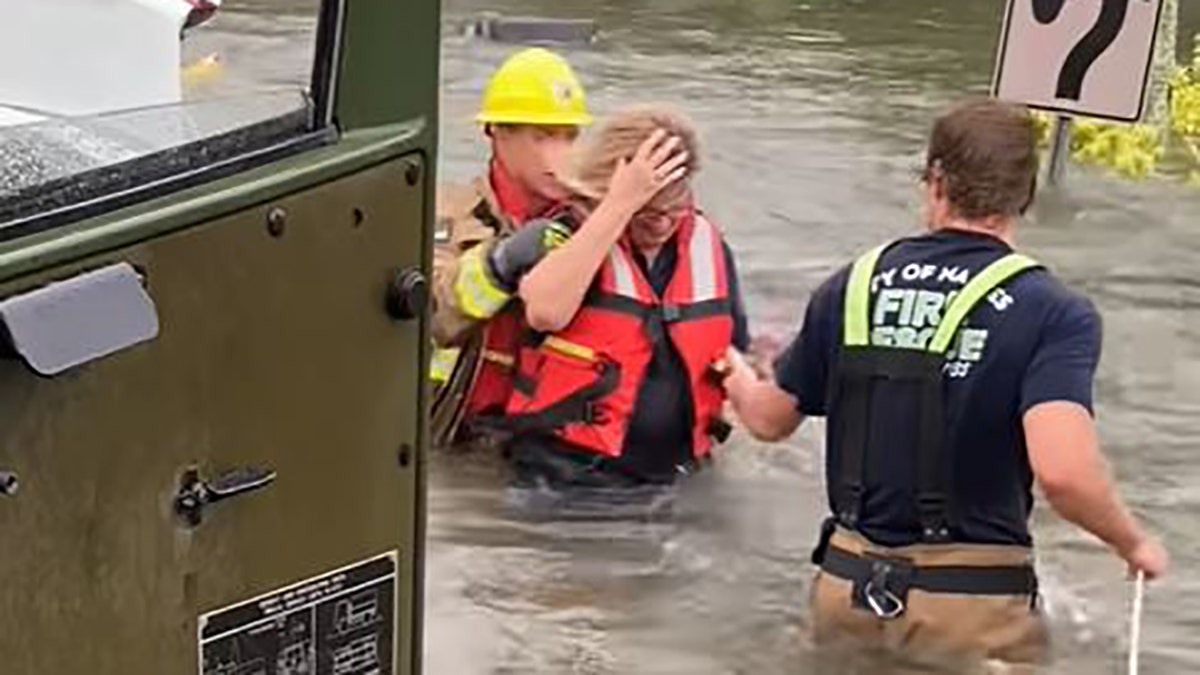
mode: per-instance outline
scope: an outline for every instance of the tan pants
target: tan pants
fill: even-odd
[[[937,594],[910,588],[904,614],[894,619],[880,619],[873,611],[852,607],[852,582],[819,571],[812,588],[814,637],[821,647],[865,649],[943,668],[954,664],[950,672],[1014,673],[1031,671],[1047,657],[1048,637],[1041,612],[1032,608],[1029,596]],[[857,534],[839,528],[830,541],[832,546],[853,554],[867,553],[908,558],[916,567],[953,566],[998,566],[1021,565],[1031,562],[1032,552],[1024,547],[964,544],[917,545],[895,548],[876,546]]]

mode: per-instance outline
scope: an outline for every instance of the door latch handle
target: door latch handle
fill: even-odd
[[[386,297],[386,310],[390,317],[398,321],[408,321],[419,317],[424,311],[429,302],[430,291],[428,286],[428,282],[421,270],[414,268],[406,268],[395,273],[388,286]]]
[[[0,496],[5,496],[12,497],[16,495],[19,490],[20,485],[18,476],[14,473],[8,471],[0,470]]]
[[[223,500],[262,489],[270,485],[276,479],[276,473],[268,469],[245,467],[232,470],[210,481],[201,480],[197,469],[187,469],[181,478],[180,487],[174,502],[175,511],[190,527],[198,526],[202,521],[205,507]]]

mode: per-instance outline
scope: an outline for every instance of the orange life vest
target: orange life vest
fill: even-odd
[[[466,406],[466,414],[470,417],[503,412],[513,392],[513,379],[522,336],[525,332],[520,303],[514,302],[489,320],[484,330],[483,347],[480,357],[481,361]]]
[[[523,337],[526,333],[522,306],[519,301],[514,301],[486,322],[483,331],[483,343],[479,366],[464,409],[468,418],[503,412],[512,394],[514,373]],[[518,229],[534,215],[529,197],[498,161],[493,160],[489,174],[489,181],[496,198],[497,205]],[[496,219],[485,202],[481,202],[474,215],[483,222]],[[493,226],[499,232],[502,228],[497,224]],[[557,205],[550,210],[558,210]]]
[[[518,374],[507,410],[507,420],[518,433],[523,429],[549,431],[573,446],[613,458],[620,455],[656,340],[670,339],[687,371],[693,408],[692,450],[696,457],[708,456],[712,445],[711,435],[718,424],[725,395],[710,368],[723,357],[732,340],[734,325],[723,242],[716,227],[692,210],[683,215],[673,244],[677,249],[676,268],[665,294],[659,299],[638,265],[627,242],[614,247],[601,268],[591,290],[570,324],[560,332],[545,337],[538,346],[524,348],[518,362]]]

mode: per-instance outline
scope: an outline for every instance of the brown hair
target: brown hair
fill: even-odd
[[[924,176],[926,180],[941,180],[949,203],[959,218],[975,219],[998,215],[1013,216],[1022,214],[1032,202],[1036,186],[1038,163],[1035,126],[1031,116],[1024,108],[992,99],[974,99],[956,105],[936,121],[930,139]]]
[[[696,131],[691,121],[679,112],[663,106],[639,106],[624,109],[612,115],[602,126],[596,135],[583,144],[576,156],[571,174],[565,181],[578,195],[590,199],[600,199],[606,194],[610,180],[620,160],[633,157],[642,143],[659,128],[680,139],[679,148],[688,152],[687,173],[685,178],[666,189],[655,198],[654,202],[669,201],[687,189],[687,182],[699,168],[699,145]]]

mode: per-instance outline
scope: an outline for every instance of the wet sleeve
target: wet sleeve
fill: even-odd
[[[839,331],[840,299],[848,274],[848,269],[836,274],[824,283],[812,296],[806,310],[803,322],[797,335],[781,354],[775,364],[776,381],[779,386],[797,399],[799,412],[806,416],[824,416],[826,412],[826,395],[829,369]]]
[[[745,352],[749,349],[751,340],[748,321],[741,292],[739,276],[737,270],[734,257],[731,249],[727,243],[723,242],[728,282],[729,294],[732,305],[731,309],[734,321],[733,345],[740,351]]]
[[[1025,372],[1022,384],[1020,411],[1022,415],[1031,408],[1041,403],[1056,401],[1075,402],[1092,411],[1094,377],[1100,359],[1102,336],[1102,322],[1099,314],[1092,304],[1082,297],[1074,296],[1062,303],[1043,327],[1041,339]]]
[[[465,314],[458,305],[458,300],[454,291],[455,281],[459,272],[459,253],[452,247],[444,245],[435,245],[433,263],[432,292],[431,331],[435,343],[440,347],[452,346],[463,342],[478,322]]]

